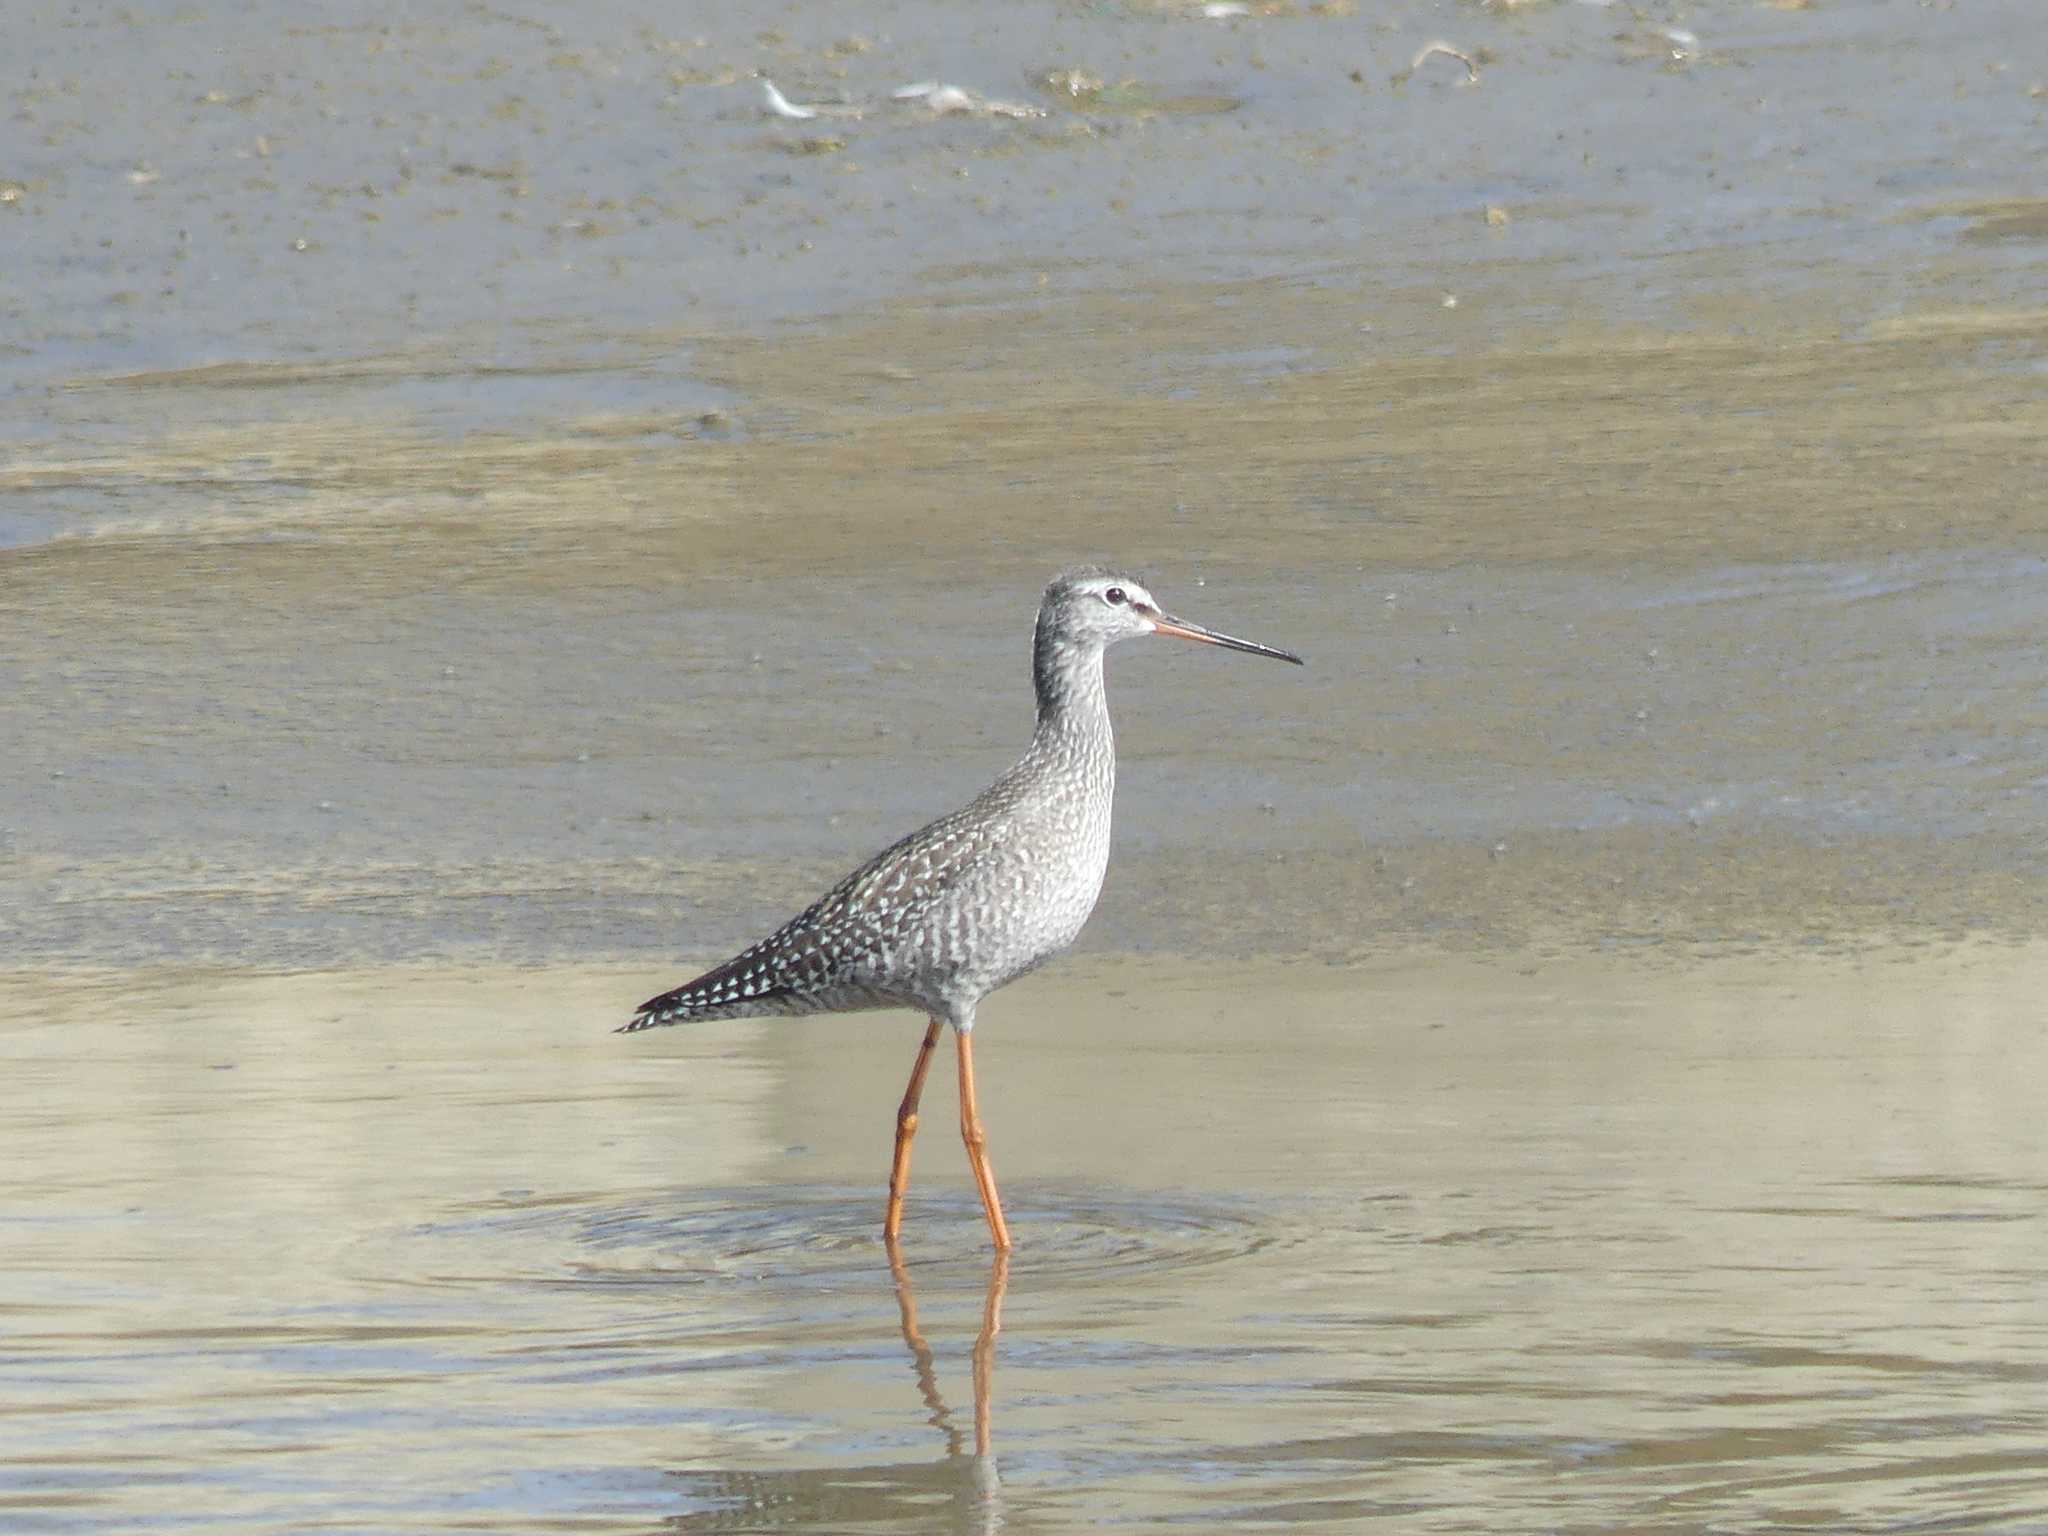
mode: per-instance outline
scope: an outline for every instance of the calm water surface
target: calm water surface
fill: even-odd
[[[891,1111],[919,1031],[907,1016],[717,1026],[628,1042],[601,1029],[647,977],[601,972],[401,972],[10,985],[0,1047],[14,1108],[0,1284],[4,1523],[9,1531],[1028,1530],[1204,1525],[1445,1531],[2048,1530],[2048,1255],[2040,952],[1992,949],[1921,961],[1727,960],[1704,967],[1569,961],[1215,974],[1100,959],[1002,995],[981,1034],[985,1109],[1020,1248],[996,1273],[941,1086],[929,1099],[899,1274],[876,1236]]]

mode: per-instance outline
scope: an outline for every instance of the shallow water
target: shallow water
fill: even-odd
[[[988,1005],[978,1055],[992,1148],[1019,1245],[1000,1292],[978,1456],[974,1348],[990,1302],[991,1262],[941,1082],[927,1098],[898,1286],[877,1235],[891,1111],[918,1034],[907,1016],[720,1025],[625,1040],[597,1032],[650,978],[614,972],[388,971],[265,979],[201,974],[5,986],[12,1185],[0,1286],[7,1427],[0,1476],[9,1530],[986,1530],[1206,1524],[1449,1530],[2042,1530],[2048,1334],[2040,951],[1984,948],[1911,965],[1821,958],[1681,967],[1575,961],[1239,970],[1096,961],[1023,984]]]

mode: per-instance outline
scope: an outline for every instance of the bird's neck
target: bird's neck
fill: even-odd
[[[1076,646],[1057,642],[1040,632],[1034,651],[1034,676],[1038,705],[1033,751],[1058,755],[1081,751],[1092,755],[1113,751],[1113,737],[1104,684],[1104,652],[1100,646]]]

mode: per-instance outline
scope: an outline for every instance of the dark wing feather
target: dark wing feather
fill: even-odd
[[[775,956],[793,951],[791,939],[812,914],[808,911],[776,933],[694,979],[641,1004],[630,1021],[615,1032],[629,1032],[714,1016],[723,1010],[739,1008],[770,1012],[778,1001],[797,995],[800,977],[774,962]]]

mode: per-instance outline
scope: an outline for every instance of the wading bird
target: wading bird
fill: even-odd
[[[898,1112],[883,1236],[893,1248],[898,1236],[922,1089],[943,1024],[955,1030],[962,1135],[996,1250],[1011,1248],[976,1101],[971,1046],[977,1006],[990,993],[1071,945],[1096,904],[1108,860],[1115,767],[1114,740],[1104,687],[1104,653],[1116,641],[1147,635],[1170,636],[1301,664],[1300,656],[1216,632],[1164,613],[1144,586],[1123,574],[1092,568],[1061,574],[1044,591],[1032,651],[1038,718],[1030,744],[1019,761],[969,804],[883,850],[774,933],[704,974],[641,1005],[621,1033],[703,1020],[901,1007],[925,1012],[930,1020]]]

